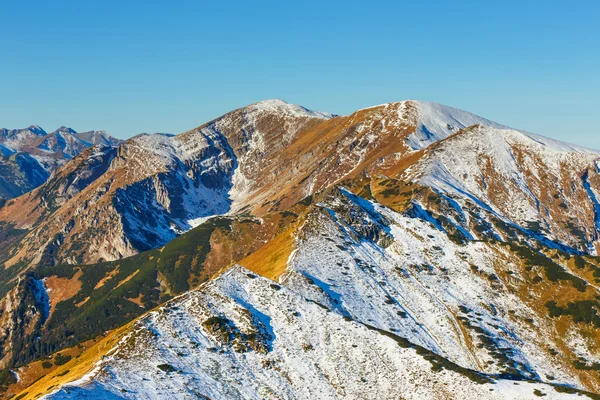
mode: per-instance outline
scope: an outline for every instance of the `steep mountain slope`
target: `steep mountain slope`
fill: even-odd
[[[67,198],[56,188],[70,187],[72,172],[100,157],[95,149],[87,151],[60,170],[44,185],[1,210],[1,218],[17,227],[31,230],[7,265],[11,266],[21,262],[40,262],[46,248],[57,245],[52,258],[57,262],[92,262],[100,260],[115,260],[163,245],[179,234],[197,225],[208,216],[228,213],[235,198],[234,182],[248,180],[238,172],[249,166],[238,166],[238,159],[254,151],[253,144],[256,139],[242,138],[237,142],[233,135],[249,135],[260,127],[265,131],[269,128],[272,136],[279,135],[283,128],[292,133],[301,125],[323,120],[327,116],[280,102],[268,102],[235,111],[203,127],[178,136],[144,135],[136,137],[119,147],[118,151],[105,152],[96,174],[72,195]],[[223,131],[231,135],[231,146]],[[260,162],[262,155],[252,156]]]
[[[329,393],[330,398],[369,398],[382,396],[381,389],[394,398],[471,398],[535,398],[534,390],[554,398],[583,389],[599,392],[596,352],[600,343],[596,322],[566,310],[589,307],[592,315],[600,306],[597,301],[599,258],[573,256],[546,248],[546,254],[535,252],[524,244],[495,241],[458,243],[432,222],[398,213],[341,189],[331,189],[318,196],[303,215],[301,227],[292,234],[292,246],[277,257],[286,260],[280,271],[275,260],[264,256],[258,264],[251,256],[239,262],[279,283],[262,279],[239,266],[155,312],[146,315],[124,333],[124,337],[93,369],[88,377],[53,395],[60,399],[78,396],[129,398],[171,396],[221,398],[311,398],[311,393]],[[274,240],[265,245],[267,253],[275,254],[282,243]],[[51,387],[52,376],[42,383]],[[65,370],[77,367],[76,359]]]
[[[18,320],[22,309],[27,308],[31,314],[44,315],[42,323],[21,331],[17,325],[2,324],[4,336],[0,337],[0,368],[19,366],[74,345],[128,322],[169,299],[203,283],[223,268],[246,257],[283,232],[294,229],[296,222],[293,216],[301,215],[309,203],[295,205],[286,214],[277,212],[267,215],[260,220],[250,217],[238,217],[234,218],[216,217],[180,236],[161,248],[144,252],[123,260],[86,265],[56,265],[38,269],[23,276],[21,280],[35,283],[20,289],[17,296],[11,291],[5,298],[5,303],[0,303],[1,314],[5,319]],[[32,304],[30,298],[46,299]],[[43,296],[35,295],[39,291]]]
[[[48,134],[41,127],[34,125],[30,126],[30,127],[22,129],[12,129],[0,128],[0,142],[5,146],[16,150],[20,150],[31,143]]]
[[[95,145],[99,145],[110,146],[115,147],[123,143],[123,140],[117,139],[111,136],[105,131],[98,131],[76,132],[73,131],[73,135],[81,141],[85,143],[89,146]]]
[[[0,253],[0,287],[10,300],[0,304],[5,320],[11,320],[1,341],[4,366],[26,368],[25,363],[141,317],[107,336],[110,340],[66,364],[21,394],[30,398],[57,390],[51,397],[140,398],[312,398],[317,392],[328,398],[534,398],[543,394],[555,399],[583,393],[595,399],[600,391],[600,290],[599,230],[600,154],[502,126],[469,113],[432,103],[406,101],[363,109],[348,116],[336,116],[273,100],[246,106],[181,135],[140,135],[115,148],[101,145],[86,150],[57,170],[45,184],[0,208],[1,232],[10,239]],[[19,319],[18,304],[31,310],[29,319]],[[145,313],[162,302],[192,289],[157,310]],[[21,291],[14,289],[18,282],[32,282]]]
[[[420,183],[457,200],[459,208],[470,201],[469,213],[478,208],[479,213],[489,214],[579,251],[597,254],[600,249],[598,234],[598,220],[600,185],[600,153],[512,130],[503,130],[477,125],[456,134],[452,137],[437,143],[427,150],[425,156],[412,168],[406,179]],[[462,220],[466,219],[465,212],[457,208]]]
[[[0,156],[0,200],[3,204],[7,200],[21,195],[43,184],[48,179],[49,174],[45,168],[33,157],[26,153],[7,152]]]

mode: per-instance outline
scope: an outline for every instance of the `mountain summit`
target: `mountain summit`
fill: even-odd
[[[20,376],[6,390],[23,398],[165,398],[169,397],[222,399],[241,398],[490,398],[495,399],[599,397],[600,306],[600,153],[504,126],[467,112],[435,103],[408,100],[366,108],[345,116],[315,111],[279,100],[268,100],[242,107],[180,135],[142,134],[119,144],[103,134],[77,134],[64,127],[48,135],[33,128],[1,137],[27,138],[38,150],[64,153],[67,160],[37,187],[0,207],[2,273],[0,279],[1,365]]]

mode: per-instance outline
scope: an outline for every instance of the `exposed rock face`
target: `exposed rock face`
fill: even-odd
[[[37,333],[48,318],[50,306],[48,297],[43,282],[28,276],[19,280],[15,288],[8,293],[0,302],[0,324],[2,328],[0,336],[0,368],[5,368],[13,365],[21,360],[27,359],[40,350],[36,343]]]
[[[598,239],[597,194],[600,189],[599,153],[512,130],[500,130],[478,125],[467,129],[432,146],[407,177],[457,200],[457,205],[464,210],[456,210],[462,213],[480,210],[505,221],[581,252],[595,254],[600,250]]]
[[[197,225],[207,217],[244,210],[260,215],[269,210],[284,209],[306,196],[359,174],[390,177],[407,183],[416,182],[453,198],[456,206],[468,201],[481,214],[490,213],[493,217],[575,250],[595,252],[598,238],[596,193],[599,183],[597,153],[511,130],[469,113],[435,104],[410,101],[388,104],[358,111],[346,118],[312,111],[277,100],[259,103],[234,111],[194,130],[176,136],[160,134],[137,136],[111,152],[102,148],[84,153],[55,174],[44,186],[20,198],[0,213],[0,219],[34,230],[25,240],[27,250],[15,255],[11,262],[28,261],[39,262],[44,249],[60,234],[61,242],[54,256],[56,262],[91,262],[117,259],[163,245],[177,235]],[[436,142],[425,150],[413,151],[431,142]],[[86,171],[84,179],[77,178],[81,167]],[[468,127],[472,123],[491,125]],[[468,221],[466,214],[456,218]],[[70,179],[77,180],[75,187],[70,184]]]
[[[0,222],[14,231],[14,244],[4,253],[5,273],[0,275],[0,287],[9,288],[17,274],[42,264],[44,277],[53,270],[81,283],[81,289],[62,303],[77,317],[64,319],[72,327],[81,318],[93,321],[93,310],[106,310],[116,325],[115,308],[135,316],[221,272],[216,278],[124,328],[124,340],[111,348],[85,383],[54,393],[56,399],[82,395],[118,398],[182,396],[198,398],[309,398],[318,392],[334,398],[426,397],[463,398],[528,398],[535,392],[565,399],[579,390],[598,392],[599,304],[600,155],[593,151],[511,129],[466,112],[431,103],[404,101],[360,110],[348,116],[333,116],[274,100],[246,106],[181,135],[140,135],[116,147],[101,145],[85,150],[53,173],[46,183],[0,208]],[[115,261],[82,266],[80,278],[68,273],[74,265],[105,260]],[[41,393],[56,383],[51,376],[39,382]],[[193,235],[193,247],[181,240]],[[236,261],[241,265],[222,271]]]

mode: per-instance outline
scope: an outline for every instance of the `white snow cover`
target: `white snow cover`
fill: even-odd
[[[271,99],[258,102],[245,107],[248,113],[261,112],[266,112],[288,117],[300,117],[313,118],[328,119],[333,117],[334,115],[330,113],[311,110],[299,105],[288,103],[281,99]]]
[[[222,399],[446,399],[519,399],[534,398],[533,391],[537,389],[552,399],[570,398],[574,395],[561,394],[543,383],[508,382],[498,378],[494,383],[477,384],[460,374],[446,370],[433,373],[429,362],[412,349],[402,347],[392,338],[331,312],[287,289],[260,278],[239,266],[231,269],[201,289],[192,291],[142,319],[128,336],[123,339],[113,353],[104,360],[93,374],[71,386],[65,387],[46,397],[50,399],[76,399],[81,398],[110,399],[124,398],[139,399],[195,399],[199,398]],[[219,317],[243,333],[259,331],[267,351],[236,351],[234,347],[225,343],[203,324],[211,317]],[[159,370],[159,366],[169,366],[170,372]]]
[[[197,226],[212,216],[228,213],[231,202],[227,193],[232,185],[228,182],[236,159],[226,141],[220,133],[213,131],[204,131],[192,139],[183,140],[181,137],[164,134],[141,135],[130,140],[127,145],[130,159],[139,166],[132,171],[142,177],[153,177],[155,197],[153,205],[171,212],[170,203],[176,197],[180,199],[184,216],[176,217],[175,225],[166,223],[163,234],[169,237]],[[156,176],[157,174],[175,172],[175,178],[179,180],[183,191],[175,192]],[[222,175],[219,187],[212,188],[198,183],[203,174],[213,174]]]
[[[517,322],[536,315],[505,289],[490,283],[486,276],[493,273],[498,253],[484,243],[455,244],[435,226],[420,219],[406,217],[343,191],[322,204],[305,222],[288,263],[289,269],[278,284],[259,277],[239,266],[233,267],[215,279],[141,318],[132,331],[89,376],[48,396],[52,399],[96,398],[105,399],[123,398],[306,399],[535,399],[534,389],[554,400],[573,397],[543,383],[504,380],[496,376],[505,369],[485,348],[468,347],[462,332],[457,326],[456,314],[466,318],[492,341],[496,349],[504,351],[511,364],[524,375],[543,382],[551,374],[556,383],[579,386],[580,382],[554,364],[547,354],[548,338],[539,337],[527,324]],[[431,350],[462,366],[492,374],[490,383],[474,383],[466,375],[447,369],[435,372],[429,362],[413,348],[400,346],[396,335]],[[394,239],[390,247],[382,247],[356,230],[368,226],[383,230]],[[210,318],[224,321],[223,329],[208,329]],[[337,209],[349,210],[354,218],[351,224]],[[482,274],[473,274],[471,265],[477,265]],[[508,311],[517,309],[518,317],[511,317]],[[244,348],[248,343],[256,344],[252,349]]]
[[[490,120],[469,112],[437,103],[414,100],[407,100],[400,103],[400,113],[403,118],[410,120],[417,126],[417,130],[407,138],[407,145],[416,150],[422,149],[434,143],[444,139],[461,130],[473,125],[478,125],[501,130],[511,130],[517,132],[547,148],[555,151],[564,152],[592,153],[600,154],[598,151],[548,138],[535,134],[519,130],[515,130],[505,125]],[[416,107],[416,116],[412,110],[408,106]]]
[[[549,187],[554,191],[548,194],[559,196],[566,206],[563,214],[577,218],[586,213],[586,208],[598,205],[594,191],[585,180],[587,170],[594,170],[600,158],[600,152],[511,129],[501,129],[484,126],[477,126],[464,131],[426,149],[424,157],[406,173],[405,179],[412,180],[455,198],[458,204],[465,206],[466,199],[480,208],[491,212],[504,221],[526,228],[530,222],[539,222],[546,230],[547,239],[568,245],[586,238],[577,238],[572,243],[564,242],[574,238],[565,234],[564,227],[558,226],[545,209],[551,204],[543,200]],[[568,194],[577,190],[587,190],[588,203],[582,202],[582,197]],[[590,253],[595,254],[593,241],[597,234],[592,233],[588,236]],[[595,230],[600,229],[599,223]]]
[[[501,373],[504,367],[493,362],[487,350],[469,349],[456,321],[461,306],[469,309],[468,317],[471,323],[486,331],[499,348],[504,347],[511,349],[513,359],[523,373],[538,377],[553,376],[564,383],[580,384],[569,376],[568,371],[561,371],[548,359],[544,349],[547,344],[547,337],[542,340],[526,325],[514,320],[508,311],[518,309],[523,318],[535,318],[535,313],[527,308],[521,300],[508,291],[490,284],[488,276],[495,273],[499,250],[480,242],[471,242],[464,246],[453,243],[442,230],[419,218],[410,218],[354,196],[346,192],[347,196],[364,208],[360,217],[363,221],[374,221],[372,214],[392,224],[387,229],[394,240],[392,245],[385,249],[370,241],[353,238],[353,228],[343,224],[342,218],[328,208],[339,202],[338,207],[346,208],[351,204],[338,197],[327,207],[330,218],[321,213],[315,223],[319,230],[306,230],[297,244],[297,249],[289,263],[289,271],[282,279],[282,283],[310,298],[354,319],[397,334],[433,351],[463,366],[491,373]],[[474,273],[471,266],[476,266],[481,273]],[[315,284],[306,286],[306,277]]]
[[[409,103],[417,108],[416,122],[417,130],[407,138],[407,144],[411,147],[416,150],[424,148],[438,141],[446,138],[457,131],[476,124],[483,125],[494,128],[509,128],[505,126],[476,115],[462,110],[436,103],[411,100],[409,100],[401,103],[405,104]]]
[[[574,397],[541,382],[517,382],[498,378],[502,372],[518,373],[531,379],[581,387],[582,383],[548,355],[548,340],[523,321],[530,319],[541,325],[547,323],[508,289],[509,281],[491,281],[504,250],[489,243],[477,242],[458,245],[426,218],[410,218],[343,191],[323,202],[304,224],[288,262],[288,269],[277,285],[236,265],[207,284],[142,317],[131,332],[88,376],[48,396],[53,399],[89,398],[112,399],[120,398],[301,399],[388,399],[472,399],[535,399],[534,389],[553,399]],[[518,145],[543,158],[546,171],[560,176],[562,163],[581,167],[598,161],[596,152],[508,128],[472,114],[434,103],[406,101],[399,108],[402,120],[416,118],[418,130],[407,139],[412,149],[421,149],[446,138],[445,142],[431,148],[410,174],[420,183],[456,197],[467,198],[503,216],[481,187],[482,173],[479,162],[482,155],[492,158],[495,170],[518,188],[505,217],[520,223],[539,219],[539,210],[532,205],[536,200],[512,149]],[[201,130],[197,141],[162,135],[145,135],[130,141],[147,155],[139,168],[150,174],[197,160],[220,135],[217,123]],[[453,370],[431,371],[431,364],[413,349],[399,346],[394,336],[406,339],[465,368],[474,369],[490,375],[494,383],[478,384]],[[292,120],[305,117],[330,118],[330,114],[314,112],[276,99],[248,106],[245,115],[250,122],[261,112],[285,113]],[[464,318],[484,336],[487,344],[510,360],[507,365],[475,338],[471,345],[457,319]],[[245,163],[230,157],[224,147],[219,154],[202,159],[202,171],[218,170],[223,162]],[[195,210],[225,193],[201,193],[184,197],[185,210]],[[238,167],[231,180],[233,186],[226,194],[232,199],[242,198],[249,183]],[[259,154],[266,150],[260,132],[250,131],[247,154]],[[161,182],[155,182],[157,207],[170,208]],[[227,339],[205,324],[212,317],[224,322]],[[566,344],[581,354],[591,351],[585,342],[574,337]],[[376,231],[392,241],[385,246],[378,239],[365,236],[364,231]],[[215,200],[213,213],[226,212],[230,204]],[[448,139],[454,132],[473,125],[481,127]],[[249,342],[260,343],[260,348],[240,350]],[[204,220],[205,214],[187,221],[191,226]],[[533,160],[524,160],[534,170]],[[355,213],[349,222],[346,212]]]

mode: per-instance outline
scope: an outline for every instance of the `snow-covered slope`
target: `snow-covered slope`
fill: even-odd
[[[42,140],[35,143],[36,148],[51,153],[63,153],[66,157],[71,158],[82,152],[84,150],[90,145],[82,141],[76,136],[77,132],[72,129],[63,126],[48,135],[44,136]]]
[[[460,130],[476,124],[483,125],[494,128],[508,128],[505,126],[462,110],[436,103],[420,101],[410,100],[402,103],[402,111],[408,119],[412,120],[417,127],[416,131],[407,138],[407,144],[416,150],[424,148],[440,140],[444,139]]]
[[[22,148],[28,145],[34,141],[48,134],[40,127],[36,125],[29,126],[31,127],[20,129],[12,129],[0,128],[0,142],[9,147],[20,150]]]
[[[582,385],[578,378],[570,376],[569,368],[551,360],[547,346],[559,346],[548,333],[554,330],[545,322],[546,311],[520,297],[519,289],[528,279],[518,271],[522,260],[493,243],[473,242],[457,244],[438,226],[420,218],[407,217],[341,190],[319,204],[322,208],[307,220],[296,244],[295,251],[288,262],[289,270],[281,279],[282,283],[309,298],[355,320],[401,336],[462,366],[494,374],[514,374],[536,379],[552,376],[562,383]],[[530,318],[535,321],[534,326],[521,322]],[[593,350],[594,344],[589,342],[588,352]],[[518,310],[518,314],[511,314],[511,310]]]
[[[97,174],[71,203],[53,201],[63,195],[54,191],[61,186],[51,182],[0,212],[0,219],[19,228],[32,229],[11,263],[24,260],[38,262],[43,251],[60,235],[59,249],[51,250],[56,262],[91,262],[117,259],[160,246],[213,215],[245,211],[260,215],[275,209],[285,209],[299,200],[345,179],[352,179],[358,175],[383,176],[431,187],[436,191],[462,200],[456,204],[464,204],[461,219],[469,223],[464,208],[478,207],[478,214],[487,214],[576,251],[598,252],[598,196],[600,177],[597,172],[596,153],[526,133],[505,129],[500,125],[466,112],[432,103],[405,101],[364,109],[343,118],[270,99],[239,109],[181,135],[140,135],[121,145],[110,167]],[[472,232],[470,238],[480,238],[474,227],[464,225],[462,229]],[[64,170],[69,171],[85,164],[74,160]],[[412,149],[428,146],[420,152]]]
[[[46,398],[51,399],[101,398],[192,399],[341,399],[467,399],[533,399],[535,390],[554,399],[576,396],[557,392],[553,387],[540,383],[507,381],[451,366],[445,368],[426,352],[393,335],[386,334],[332,312],[286,288],[259,277],[240,267],[234,267],[206,286],[189,293],[141,319],[92,373],[74,385],[66,386]],[[433,372],[437,365],[441,370]]]
[[[31,398],[53,390],[52,398],[458,398],[566,398],[580,390],[599,392],[600,260],[596,255],[600,228],[600,162],[596,152],[507,128],[466,112],[431,103],[408,101],[367,108],[343,117],[312,111],[274,99],[244,107],[181,135],[139,135],[116,148],[102,145],[85,151],[56,171],[46,184],[0,209],[0,221],[18,229],[23,238],[10,251],[2,284],[13,278],[12,271],[29,266],[116,260],[105,265],[108,280],[124,261],[115,261],[154,247],[155,252],[138,255],[146,263],[174,255],[161,246],[176,236],[218,214],[229,215],[223,231],[202,241],[211,251],[197,254],[184,246],[174,246],[198,268],[223,272],[216,278],[135,321],[117,345],[89,351],[106,355],[85,377],[81,361],[75,359],[32,386]],[[193,285],[175,262],[169,277],[158,271],[149,279],[123,280],[136,285],[127,301],[148,305],[144,297],[166,292],[172,280],[187,288]],[[234,260],[231,239],[248,246],[247,231],[264,230],[260,246]],[[80,282],[89,290],[94,285],[87,269]],[[55,267],[70,280],[78,280],[67,266]],[[68,309],[77,314],[79,306],[70,301]],[[103,299],[94,298],[94,306],[104,307]]]
[[[358,197],[344,189],[332,189],[320,197],[294,236],[294,249],[287,260],[287,269],[276,283],[236,265],[213,280],[140,318],[113,349],[104,349],[106,356],[86,375],[54,392],[49,398],[204,398],[219,399],[242,398],[349,398],[529,399],[544,394],[550,398],[567,398],[579,389],[600,390],[593,371],[572,368],[571,360],[583,358],[589,363],[600,362],[593,352],[598,343],[585,327],[566,325],[548,316],[544,301],[573,292],[570,279],[581,279],[568,274],[554,282],[540,264],[532,272],[523,254],[498,242],[455,243],[442,229],[428,221],[399,213]],[[600,292],[590,284],[578,295],[571,294],[571,299]],[[532,285],[531,275],[545,276]]]
[[[478,125],[467,129],[432,146],[418,163],[412,167],[405,179],[418,182],[456,199],[464,209],[489,211],[504,220],[543,235],[547,238],[584,252],[598,253],[599,226],[597,216],[600,179],[599,172],[600,154],[591,150],[513,130],[501,129]]]
[[[124,141],[115,138],[111,136],[105,131],[100,130],[100,131],[77,132],[73,135],[77,137],[77,138],[86,143],[90,146],[94,145],[117,146]]]
[[[46,248],[52,247],[52,257],[57,262],[77,262],[90,263],[100,260],[113,260],[127,257],[142,251],[162,246],[180,234],[198,225],[211,216],[226,214],[238,203],[242,203],[249,198],[249,194],[260,190],[266,179],[263,173],[271,173],[272,158],[295,138],[303,125],[327,120],[330,116],[277,100],[257,103],[235,111],[198,128],[180,135],[152,134],[138,135],[110,151],[110,147],[97,147],[104,156],[102,162],[94,161],[99,153],[92,149],[81,154],[56,172],[46,184],[26,196],[19,199],[8,209],[1,211],[4,220],[32,231],[19,243],[20,250],[9,263],[24,259],[39,263]],[[77,180],[78,169],[87,170],[92,166],[98,166],[93,174],[88,174],[92,179]],[[54,240],[58,234],[61,239],[58,243]],[[76,189],[70,181],[78,182]],[[27,219],[21,218],[24,213],[28,215]],[[254,205],[259,200],[252,198]]]

